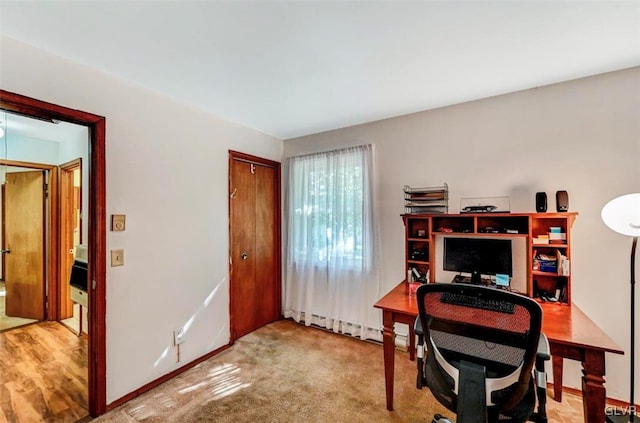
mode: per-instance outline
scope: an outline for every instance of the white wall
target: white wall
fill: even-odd
[[[35,163],[48,164],[57,164],[59,149],[59,144],[55,142],[43,140],[35,138],[26,137],[13,133],[11,128],[7,128],[5,136],[2,140],[2,145],[0,148],[0,158],[11,160],[16,160]]]
[[[511,196],[511,211],[531,212],[535,211],[535,192],[546,191],[550,199],[550,210],[555,211],[555,191],[567,190],[569,194],[569,209],[580,213],[573,228],[572,294],[574,302],[628,353],[624,356],[607,354],[607,396],[620,399],[628,398],[629,358],[629,258],[630,240],[609,230],[600,219],[600,210],[608,200],[622,194],[640,191],[640,67],[371,123],[285,141],[285,157],[300,154],[368,143],[376,144],[380,190],[381,237],[383,248],[383,290],[387,291],[403,279],[404,267],[403,225],[400,216],[403,211],[403,186],[430,186],[449,183],[451,212],[459,212],[460,197]],[[564,385],[581,388],[579,363],[565,361]],[[636,382],[636,391],[640,391],[640,382]]]
[[[228,227],[228,150],[232,149],[279,161],[282,155],[282,141],[258,132],[221,119],[92,69],[63,59],[4,36],[0,45],[2,89],[106,117],[106,171],[107,213],[127,214],[126,232],[107,232],[107,249],[124,248],[125,267],[107,268],[107,339],[107,403],[111,402],[149,382],[229,342]],[[191,321],[181,352],[181,363],[176,362],[176,348],[172,346],[172,331]]]

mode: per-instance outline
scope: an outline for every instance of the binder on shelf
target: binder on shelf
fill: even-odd
[[[442,186],[415,188],[406,185],[404,186],[405,208],[405,213],[412,214],[426,213],[431,214],[443,214],[448,212],[448,187],[446,183]]]
[[[557,264],[557,271],[558,275],[565,276],[569,276],[570,274],[570,261],[565,255],[564,256],[560,250],[556,250]]]

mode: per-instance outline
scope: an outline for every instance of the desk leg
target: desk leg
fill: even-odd
[[[583,398],[583,406],[585,422],[590,423],[599,423],[605,421],[606,389],[604,388],[605,361],[604,351],[586,350],[584,355],[583,368],[582,388]]]
[[[563,374],[563,357],[556,355],[552,355],[552,361],[553,383],[554,395],[553,397],[555,401],[560,402],[562,401]]]
[[[394,375],[394,366],[395,336],[394,329],[393,314],[391,311],[383,310],[383,351],[384,357],[385,379],[386,398],[387,410],[393,411]]]

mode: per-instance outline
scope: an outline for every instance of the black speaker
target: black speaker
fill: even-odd
[[[558,212],[564,212],[568,211],[569,204],[569,200],[567,191],[562,190],[556,192],[556,208]]]
[[[537,192],[536,195],[536,211],[539,212],[546,212],[547,210],[547,197],[546,192]]]

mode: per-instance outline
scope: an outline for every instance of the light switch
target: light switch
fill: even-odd
[[[116,250],[111,250],[111,267],[122,266],[124,265],[124,250],[122,249],[118,249]]]
[[[111,217],[111,230],[114,231],[124,231],[125,229],[125,221],[126,216],[122,214],[112,214]]]

